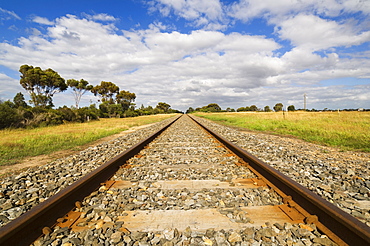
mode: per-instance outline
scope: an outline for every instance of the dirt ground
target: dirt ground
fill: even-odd
[[[147,127],[155,123],[141,126],[131,128],[127,130],[98,140],[88,144],[78,147],[78,150],[65,150],[54,152],[50,154],[37,156],[24,159],[22,162],[17,164],[4,166],[0,166],[0,176],[7,175],[20,172],[22,170],[30,167],[43,165],[51,162],[57,159],[69,156],[77,153],[81,151],[90,147],[98,145],[135,131],[139,129]]]

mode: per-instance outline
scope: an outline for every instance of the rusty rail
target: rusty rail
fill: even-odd
[[[118,169],[122,165],[129,159],[135,155],[159,135],[180,117],[179,116],[158,131],[107,162],[50,198],[36,206],[21,216],[11,222],[0,229],[0,245],[8,246],[13,245],[29,245],[42,235],[42,229],[45,227],[49,227],[53,226],[58,218],[62,217],[75,207],[75,202],[80,201],[97,189],[99,188],[100,184],[109,179]]]
[[[319,196],[291,179],[244,150],[238,146],[230,142],[201,123],[191,116],[192,119],[201,126],[234,153],[244,160],[249,166],[257,172],[256,174],[261,177],[269,183],[275,188],[292,197],[292,200],[310,214],[316,216],[318,220],[317,226],[321,230],[329,237],[339,245],[370,245],[370,227],[355,218]]]
[[[304,209],[304,213],[317,216],[319,220],[315,222],[319,229],[329,236],[332,240],[341,245],[370,245],[370,228],[356,219],[294,181],[227,140],[199,122],[194,117],[190,117],[234,153],[244,160],[251,169],[279,193],[291,196],[294,202],[290,203]],[[0,229],[0,245],[28,245],[42,235],[42,228],[53,226],[58,218],[62,217],[75,207],[75,201],[81,201],[115,173],[121,165],[136,154],[180,117],[179,116],[154,134],[112,159],[70,186],[66,188],[44,202],[38,205],[20,217],[16,219]]]

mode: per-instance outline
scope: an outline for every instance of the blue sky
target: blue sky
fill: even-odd
[[[254,105],[261,108],[268,106],[273,107],[277,102],[303,109],[303,95],[307,93],[307,107],[318,109],[370,108],[370,1],[354,0],[263,0],[243,0],[233,1],[211,0],[152,0],[148,1],[134,0],[64,0],[48,1],[0,0],[0,100],[12,99],[16,93],[21,92],[27,97],[27,93],[19,84],[19,67],[24,64],[54,69],[65,79],[85,79],[95,86],[102,81],[112,81],[121,88],[137,94],[137,105],[154,106],[159,102],[166,102],[176,109],[185,110],[190,107],[198,107],[217,102],[223,109]],[[74,105],[72,93],[68,91],[53,96],[55,106]],[[88,93],[82,99],[81,106],[97,103],[97,98]]]

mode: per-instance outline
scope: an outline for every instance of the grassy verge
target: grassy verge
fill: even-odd
[[[239,112],[237,113],[197,113],[196,115],[230,126],[245,128],[251,130],[283,135],[291,135],[307,141],[341,148],[343,150],[354,150],[370,152],[370,112],[291,112],[283,114],[282,112],[274,113],[276,112],[266,113],[262,112],[254,113],[245,113]]]
[[[132,118],[114,119],[102,119],[85,123],[74,123],[48,127],[43,127],[32,129],[20,129],[0,130],[0,165],[9,165],[14,164],[27,157],[49,154],[56,151],[72,149],[76,148],[79,146],[90,143],[101,138],[121,132],[135,126],[139,126],[161,121],[174,115],[155,115],[151,116],[144,116]]]

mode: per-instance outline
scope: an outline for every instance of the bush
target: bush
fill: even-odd
[[[80,108],[75,111],[76,115],[76,121],[79,122],[85,122],[91,120],[98,120],[99,118],[99,110],[94,106],[96,105],[91,105],[90,107],[86,107]]]
[[[103,103],[99,105],[100,113],[100,117],[105,118],[113,118],[122,115],[123,113],[122,105],[120,104],[114,104],[107,102],[103,102]]]
[[[58,108],[57,110],[57,114],[61,116],[63,121],[66,121],[71,122],[76,121],[76,115],[75,111],[65,106],[61,108]]]
[[[68,122],[85,122],[91,120],[98,120],[100,116],[104,118],[125,117],[135,117],[141,115],[147,115],[165,113],[183,113],[179,111],[169,108],[170,106],[164,102],[160,105],[168,106],[165,110],[158,107],[154,108],[150,106],[146,107],[142,106],[140,109],[136,110],[133,104],[125,111],[122,104],[109,102],[107,101],[100,104],[98,109],[94,103],[88,107],[78,108],[64,106],[57,109],[39,106],[35,107],[31,107],[26,104],[22,93],[18,93],[13,100],[15,102],[7,101],[4,102],[0,101],[0,129],[11,127],[34,127],[56,125],[62,124]],[[211,104],[208,106],[219,106],[216,104]]]
[[[287,110],[290,111],[295,111],[295,106],[293,105],[289,105],[291,106],[288,106]]]
[[[135,111],[131,110],[127,110],[126,112],[125,110],[124,117],[134,117],[139,116],[139,113]]]
[[[15,106],[14,105],[12,102],[8,101],[4,102],[0,102],[0,129],[2,129],[10,127],[18,127],[21,125],[22,117],[23,116],[19,115],[17,109],[11,106]]]

